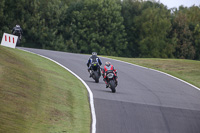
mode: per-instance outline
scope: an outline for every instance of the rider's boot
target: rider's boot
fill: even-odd
[[[118,84],[118,77],[116,75],[115,83],[117,87]]]
[[[106,88],[110,87],[108,86],[110,85],[106,84]]]
[[[116,87],[118,85],[118,81],[116,79],[115,85],[116,83]]]
[[[106,88],[110,87],[109,86],[105,78],[103,80],[106,84]]]
[[[91,78],[92,77],[92,73],[91,70],[89,71],[90,75],[89,77]]]

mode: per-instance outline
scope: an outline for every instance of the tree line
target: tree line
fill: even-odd
[[[200,60],[200,6],[183,7],[168,9],[167,6],[159,2],[138,0],[56,0],[1,0],[0,5],[0,36],[1,38],[4,32],[11,33],[12,28],[17,24],[21,26],[24,32],[22,42],[22,46],[71,52],[78,53],[89,53],[95,51],[99,54],[108,55],[130,57],[164,58],[179,58]]]

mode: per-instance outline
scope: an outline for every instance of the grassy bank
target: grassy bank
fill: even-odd
[[[181,59],[167,59],[149,58],[130,58],[112,57],[107,57],[110,58],[115,59],[127,62],[154,69],[165,72],[179,78],[192,84],[200,88],[200,61],[189,60]]]
[[[7,48],[0,46],[0,132],[3,133],[80,133],[78,132],[86,133],[90,133],[90,121],[91,121],[89,105],[88,100],[88,95],[86,89],[81,82],[68,72],[64,69],[54,63],[50,61],[35,55],[21,51],[17,49],[13,49]]]

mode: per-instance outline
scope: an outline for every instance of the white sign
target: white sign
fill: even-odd
[[[1,45],[4,46],[12,48],[15,48],[16,46],[17,41],[18,37],[18,36],[13,35],[5,33],[4,32],[3,37],[1,41]]]

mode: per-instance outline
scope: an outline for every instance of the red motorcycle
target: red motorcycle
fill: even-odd
[[[116,87],[118,83],[116,73],[112,70],[108,70],[106,73],[106,78],[108,86],[111,90],[114,94],[116,91]]]

